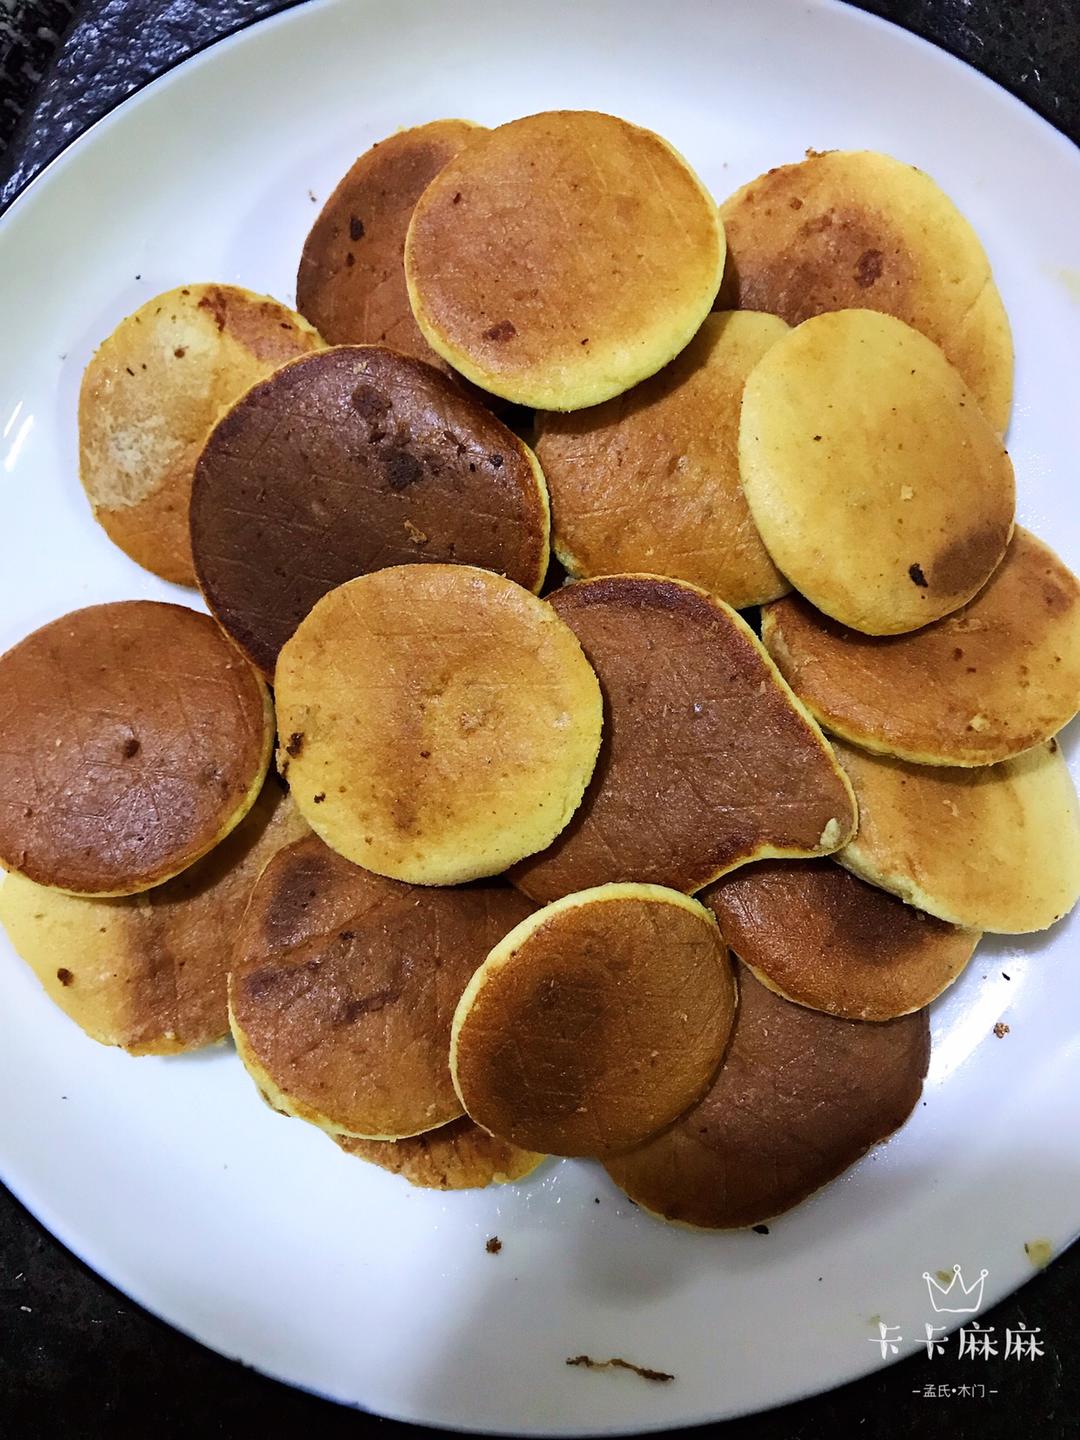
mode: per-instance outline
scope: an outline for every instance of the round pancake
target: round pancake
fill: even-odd
[[[271,298],[228,285],[196,284],[161,293],[124,319],[94,354],[83,376],[79,405],[80,476],[96,518],[114,542],[140,565],[169,581],[195,586],[189,536],[188,511],[194,468],[207,434],[220,415],[250,386],[287,361],[322,347],[322,340],[303,318]]]
[[[929,1061],[930,1041],[927,1011],[877,1024],[842,1019],[793,1004],[767,989],[742,965],[738,970],[739,1004],[732,1037],[717,1078],[703,1099],[671,1128],[627,1154],[605,1161],[610,1178],[637,1204],[664,1219],[689,1226],[713,1229],[740,1228],[763,1222],[785,1212],[839,1174],[902,1125],[918,1101]]]
[[[767,554],[751,518],[737,470],[739,417],[744,381],[764,352],[788,330],[776,316],[746,312],[710,315],[684,351],[655,376],[605,404],[569,415],[539,415],[536,447],[551,493],[555,550],[568,573],[576,578],[642,570],[697,584],[739,609],[779,597],[790,588]]]
[[[685,583],[648,576],[614,576],[571,584],[551,597],[551,605],[576,635],[599,677],[606,705],[604,739],[593,779],[574,818],[549,849],[515,868],[510,878],[532,898],[543,902],[607,881],[642,880],[691,893],[739,865],[762,857],[829,854],[854,834],[856,816],[850,787],[820,731],[794,698],[748,625],[724,603]]]
[[[255,881],[273,853],[310,832],[276,779],[269,779],[248,815],[221,844],[174,879],[140,895],[109,899],[77,897],[44,887],[13,872],[0,881],[0,920],[15,950],[29,964],[51,999],[94,1040],[138,1054],[177,1054],[219,1041],[228,1034],[226,976],[232,946]]]
[[[327,843],[355,862],[386,876],[419,884],[450,884],[498,873],[553,841],[577,808],[596,762],[603,720],[600,687],[574,635],[551,606],[503,577],[466,566],[416,565],[383,570],[350,582],[323,598],[282,650],[275,679],[282,774],[287,772],[299,809]]]
[[[306,239],[297,277],[297,307],[331,344],[380,344],[442,367],[444,363],[425,341],[413,317],[406,286],[403,259],[405,236],[416,203],[437,172],[484,129],[464,120],[446,119],[399,131],[361,154],[330,196]]]
[[[902,637],[869,637],[842,626],[794,595],[764,609],[761,638],[787,681],[823,726],[866,749],[923,764],[986,765],[1013,756],[1056,734],[1080,709],[1080,582],[1040,540],[1018,526],[1001,563],[985,587],[968,604],[934,624]]]
[[[448,1061],[452,1016],[467,982],[491,946],[529,913],[530,905],[507,886],[489,883],[454,889],[421,888],[399,884],[356,867],[311,836],[284,850],[267,865],[255,888],[237,940],[229,982],[230,1023],[240,1056],[272,1107],[332,1132],[379,1140],[410,1136],[447,1124],[463,1113],[451,1082]]]
[[[985,584],[1005,553],[1013,525],[1015,490],[1011,460],[958,374],[932,342],[894,317],[867,310],[845,310],[809,319],[775,344],[746,381],[740,424],[740,471],[750,510],[771,557],[797,590],[834,620],[868,634],[895,634],[919,628],[962,606]]]
[[[1054,739],[1006,762],[983,768],[922,767],[887,757],[871,755],[838,742],[836,751],[852,781],[859,804],[860,824],[856,837],[836,856],[839,862],[860,877],[951,923],[997,933],[1025,933],[1046,929],[1069,911],[1080,897],[1080,812],[1069,771]]]
[[[1009,421],[1013,381],[1013,350],[1008,320],[985,253],[972,227],[930,177],[912,166],[876,152],[810,153],[805,161],[776,168],[740,189],[720,207],[730,249],[722,293],[733,307],[775,312],[793,326],[819,313],[853,307],[873,309],[897,316],[938,344],[963,377],[996,430],[1003,434]]]
[[[790,1001],[852,1020],[883,1021],[922,1009],[958,977],[975,951],[980,933],[955,927],[929,916],[843,870],[830,859],[810,861],[768,861],[741,869],[717,882],[699,897],[716,915],[725,941],[761,982]]]
[[[726,249],[715,203],[685,161],[659,136],[617,118],[593,112],[555,111],[518,119],[479,136],[442,169],[416,204],[405,244],[405,265],[411,309],[426,340],[447,362],[476,384],[511,401],[548,410],[573,410],[605,401],[657,371],[684,348],[709,312],[720,283]]]
[[[485,1128],[523,1148],[559,1155],[607,1155],[630,1147],[672,1122],[712,1081],[731,1030],[737,1000],[729,960],[714,917],[693,899],[655,885],[606,885],[564,898],[525,919],[496,945],[467,985],[453,1019],[450,1062],[454,1085],[467,1114]]]
[[[246,655],[270,679],[279,650],[318,599],[336,586],[365,572],[412,562],[456,562],[489,568],[538,591],[548,566],[548,501],[543,476],[529,447],[454,383],[425,363],[376,347],[341,347],[295,362],[247,393],[215,427],[198,462],[191,504],[191,536],[199,584],[213,613]]]
[[[540,1154],[522,1149],[492,1135],[465,1116],[435,1130],[400,1141],[371,1141],[342,1136],[332,1137],[346,1153],[368,1161],[403,1177],[414,1186],[450,1191],[510,1183],[522,1179],[536,1169],[546,1157]]]
[[[126,600],[77,610],[35,631],[0,658],[0,756],[0,864],[40,884],[79,894],[111,896],[137,893],[172,878],[219,843],[249,812],[264,781],[273,739],[273,714],[267,689],[209,617],[173,604]]]

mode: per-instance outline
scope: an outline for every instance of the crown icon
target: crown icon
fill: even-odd
[[[935,1312],[954,1314],[974,1314],[982,1304],[984,1283],[989,1272],[984,1268],[980,1271],[979,1278],[969,1286],[965,1285],[959,1264],[954,1264],[953,1273],[946,1284],[942,1284],[928,1272],[923,1272],[923,1277],[926,1282],[931,1303]]]

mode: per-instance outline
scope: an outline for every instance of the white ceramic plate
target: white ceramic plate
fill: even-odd
[[[0,954],[0,1166],[7,1183],[63,1242],[139,1302],[216,1349],[291,1382],[386,1415],[452,1426],[534,1433],[584,1433],[675,1425],[770,1406],[880,1366],[877,1321],[899,1326],[904,1354],[921,1342],[930,1311],[923,1271],[987,1268],[987,1304],[1028,1278],[1025,1240],[1065,1247],[1080,1227],[1076,923],[1027,944],[989,943],[934,1014],[934,1055],[924,1101],[900,1135],[765,1235],[693,1235],[638,1214],[593,1166],[554,1163],[517,1188],[442,1198],[342,1156],[318,1131],[268,1112],[230,1050],[175,1060],[133,1059],[94,1046],[52,1006],[10,951]],[[811,147],[878,147],[927,168],[957,200],[985,240],[1015,327],[1019,389],[1010,443],[1019,479],[1021,518],[1080,565],[1080,511],[1076,499],[1080,161],[1070,144],[1022,106],[939,50],[835,3],[558,0],[508,5],[496,0],[328,0],[288,12],[206,52],[135,97],[64,153],[0,225],[5,325],[0,361],[0,649],[67,609],[106,599],[173,594],[126,559],[93,524],[76,477],[75,408],[79,375],[94,346],[124,314],[157,291],[192,280],[231,280],[291,301],[298,254],[317,207],[356,154],[397,127],[449,114],[489,123],[556,106],[603,108],[659,130],[684,152],[717,195]],[[669,1386],[564,1365],[578,1353],[619,1356],[678,1375]],[[485,1238],[499,1234],[503,1253],[487,1255]]]

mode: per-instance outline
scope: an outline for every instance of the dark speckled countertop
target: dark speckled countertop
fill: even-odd
[[[321,1437],[401,1432],[408,1428],[344,1410],[277,1384],[208,1351],[148,1315],[81,1265],[0,1188],[0,1436],[18,1440],[46,1437],[177,1437],[314,1432]],[[1080,1435],[1080,1251],[1078,1245],[982,1319],[986,1325],[1041,1327],[1047,1354],[1035,1364],[988,1360],[980,1377],[996,1396],[929,1398],[916,1391],[949,1380],[940,1360],[912,1359],[820,1397],[714,1428],[729,1440],[834,1440],[838,1436],[921,1436],[955,1440],[1013,1440],[1030,1428],[1043,1440],[1076,1440]],[[169,66],[247,23],[288,6],[281,0],[87,0],[73,7],[75,19],[28,104],[0,164],[0,203],[7,203],[46,161],[104,112]],[[862,6],[930,39],[996,79],[1076,140],[1080,138],[1080,0],[867,0]],[[28,24],[26,0],[0,0],[0,23],[8,13]]]

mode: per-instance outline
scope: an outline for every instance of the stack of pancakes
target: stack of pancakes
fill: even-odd
[[[670,1221],[714,1229],[755,1225],[795,1205],[896,1130],[916,1106],[929,1061],[931,1002],[965,970],[983,932],[1037,932],[1059,921],[1080,896],[1080,814],[1056,736],[1080,709],[1080,584],[1041,540],[1014,525],[1015,478],[1005,446],[1014,364],[1008,322],[978,237],[932,179],[895,159],[867,152],[813,154],[755,179],[718,207],[687,163],[658,135],[602,113],[553,111],[488,129],[455,118],[399,132],[357,159],[312,226],[299,264],[297,311],[229,285],[190,284],[161,295],[124,320],[87,366],[79,412],[82,481],[101,526],[131,557],[169,580],[197,585],[210,613],[149,601],[95,606],[52,622],[1,657],[0,920],[52,998],[94,1038],[138,1054],[188,1050],[228,1035],[267,1104],[325,1131],[341,1149],[422,1185],[451,1189],[521,1180],[548,1155],[593,1158],[638,1205]]]

